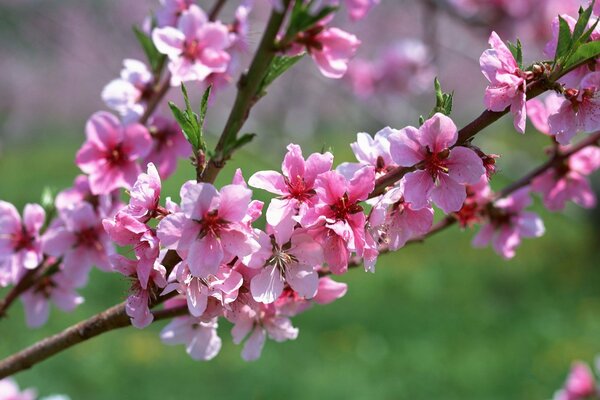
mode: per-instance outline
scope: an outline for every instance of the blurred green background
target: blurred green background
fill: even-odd
[[[301,399],[310,398],[345,399],[546,399],[561,386],[573,359],[591,361],[600,348],[600,256],[598,226],[591,215],[571,206],[564,215],[541,211],[548,231],[541,239],[525,241],[513,261],[505,262],[489,249],[475,250],[468,244],[473,234],[453,227],[422,244],[412,245],[380,259],[375,275],[356,269],[339,279],[350,284],[347,296],[329,306],[317,306],[292,320],[301,331],[298,340],[284,343],[267,342],[261,359],[250,364],[240,360],[241,347],[231,344],[229,323],[225,322],[218,328],[224,344],[220,354],[212,362],[195,362],[188,357],[182,346],[170,347],[162,344],[157,335],[166,322],[159,322],[142,331],[130,327],[107,334],[70,349],[15,377],[21,387],[35,387],[41,395],[64,393],[75,399],[166,399],[199,398]],[[0,197],[21,207],[26,203],[38,201],[43,186],[66,188],[78,172],[72,160],[81,142],[46,132],[34,143],[7,144],[0,159]],[[1,358],[125,299],[128,283],[119,275],[93,271],[90,285],[81,291],[87,301],[70,315],[53,309],[49,324],[38,330],[26,329],[21,304],[14,304],[8,319],[0,321],[0,354]],[[499,143],[541,156],[542,136],[531,131],[524,137],[513,133],[506,122],[486,133],[488,148],[507,155],[499,163],[504,172],[518,171],[522,173],[535,163],[533,158],[519,165],[514,151],[504,151]],[[243,167],[246,178],[259,169],[279,169],[284,147],[265,150],[254,143],[236,156],[220,177],[222,183],[230,179],[234,165]],[[338,162],[352,160],[347,143],[353,140],[354,132],[322,139],[326,142],[305,145],[305,153],[320,150],[323,144],[332,145]],[[183,160],[177,174],[165,184],[165,192],[178,199],[177,188],[194,172]],[[502,185],[501,176],[493,184]]]

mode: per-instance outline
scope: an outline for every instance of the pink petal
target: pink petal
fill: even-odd
[[[477,183],[482,175],[486,172],[481,159],[474,151],[468,148],[460,146],[458,146],[451,150],[450,154],[447,160],[448,175],[455,181],[462,184],[473,184]]]
[[[287,187],[285,183],[281,174],[275,171],[259,171],[250,177],[248,181],[249,185],[256,188],[262,189],[274,194],[283,195],[287,193]]]
[[[274,266],[267,266],[257,275],[253,277],[250,286],[252,295],[255,301],[267,304],[273,303],[282,293],[284,286],[284,281],[278,269]]]
[[[419,130],[410,126],[396,132],[389,136],[390,146],[390,151],[393,161],[400,166],[407,167],[413,166],[421,161],[425,158],[423,146],[420,143]]]
[[[443,210],[446,214],[460,210],[466,198],[466,190],[465,186],[458,183],[448,176],[444,174],[440,174],[438,178],[439,182],[437,186],[431,191],[431,198],[434,203]]]
[[[404,195],[406,201],[410,203],[414,209],[419,209],[428,205],[431,193],[435,186],[432,177],[428,172],[419,170],[406,174],[403,179],[405,188]]]
[[[188,255],[186,260],[190,269],[191,274],[196,277],[205,278],[211,274],[216,274],[219,266],[224,256],[221,244],[215,237],[209,234],[202,238],[193,241],[189,249]]]
[[[182,53],[186,37],[182,32],[172,27],[165,27],[163,28],[155,28],[152,33],[152,39],[156,47],[159,52],[165,54],[172,59],[177,58]]]
[[[421,140],[421,144],[429,147],[430,151],[434,153],[438,153],[450,147],[455,144],[458,137],[457,127],[451,119],[445,115],[437,112],[433,117],[424,122],[422,126],[419,128],[419,132]]]

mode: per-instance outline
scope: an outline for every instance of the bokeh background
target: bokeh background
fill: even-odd
[[[36,387],[39,394],[64,393],[75,399],[176,399],[193,397],[275,399],[329,398],[334,399],[470,399],[547,399],[561,386],[573,359],[591,362],[600,350],[600,214],[570,206],[562,214],[552,214],[536,206],[546,222],[547,234],[539,239],[525,241],[513,261],[504,261],[489,249],[477,250],[469,247],[473,232],[453,228],[426,241],[380,258],[375,275],[356,270],[339,279],[350,284],[347,296],[329,306],[317,306],[293,320],[301,332],[297,341],[282,343],[268,342],[260,360],[248,364],[240,359],[241,348],[230,343],[230,325],[223,321],[219,329],[224,345],[218,358],[206,363],[192,361],[181,346],[168,348],[157,338],[164,321],[140,331],[130,327],[85,342],[15,377],[21,387]],[[78,171],[72,160],[84,138],[83,125],[91,113],[104,108],[99,95],[103,86],[118,75],[123,57],[143,57],[131,32],[131,24],[139,24],[158,3],[153,0],[0,0],[0,198],[22,208],[26,202],[38,202],[43,187],[61,189],[70,186]],[[332,147],[337,163],[353,160],[348,144],[359,130],[374,133],[387,124],[397,128],[416,122],[419,115],[428,113],[433,103],[432,90],[376,94],[368,98],[355,97],[350,82],[325,80],[308,59],[282,78],[254,111],[244,131],[258,132],[258,139],[237,154],[220,176],[221,183],[230,180],[235,167],[242,167],[246,178],[259,169],[278,169],[288,142],[301,143],[306,153]],[[477,63],[492,27],[504,33],[507,39],[523,38],[528,62],[539,58],[548,30],[513,12],[503,19],[496,14],[470,15],[468,21],[448,14],[437,2],[384,0],[365,20],[351,25],[342,14],[336,24],[357,34],[364,42],[357,57],[368,60],[401,38],[418,38],[432,48],[430,67],[435,68],[445,89],[456,91],[455,119],[460,127],[480,113],[485,82]],[[127,298],[128,283],[119,275],[93,271],[90,285],[81,291],[87,301],[70,315],[53,310],[49,324],[38,330],[26,329],[21,304],[15,304],[6,320],[0,321],[0,358]],[[543,161],[546,139],[530,128],[524,137],[516,134],[507,118],[482,133],[476,142],[485,150],[503,155],[498,164],[501,172],[492,183],[497,188]],[[215,136],[221,129],[234,93],[232,88],[220,92],[209,110],[208,129]],[[177,172],[165,185],[165,193],[178,199],[178,187],[194,173],[184,159]],[[260,21],[268,11],[265,0],[258,0],[249,41],[254,46],[261,36]],[[530,1],[534,10],[558,10],[569,2]],[[231,0],[222,15],[230,17],[236,1]],[[174,89],[170,97],[181,103]],[[208,8],[212,2],[199,2]]]

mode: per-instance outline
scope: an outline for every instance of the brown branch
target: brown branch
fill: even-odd
[[[510,111],[510,106],[503,111],[497,112],[486,110],[481,113],[477,118],[458,131],[458,137],[457,142],[451,147],[462,146],[483,130],[495,122]],[[374,189],[369,198],[377,197],[385,192],[386,188],[398,181],[406,174],[415,170],[416,166],[411,167],[397,167],[384,175],[377,179]],[[550,82],[545,77],[529,84],[527,90],[527,100],[534,98],[545,92],[554,88],[555,84]],[[570,72],[570,69],[564,73]]]
[[[0,319],[4,318],[9,307],[25,292],[36,285],[42,278],[49,276],[55,273],[58,269],[57,267],[60,262],[60,260],[56,262],[44,265],[47,260],[45,259],[38,267],[32,270],[28,270],[18,283],[14,286],[0,302]]]
[[[150,100],[148,101],[147,106],[143,114],[140,118],[138,122],[143,125],[146,124],[170,88],[170,82],[171,78],[168,72],[162,83],[156,86],[154,90],[153,94]]]
[[[126,314],[124,302],[84,321],[79,323],[54,336],[44,339],[30,347],[5,359],[0,362],[0,379],[31,367],[53,355],[84,341],[108,331],[121,328],[130,325],[129,318]],[[596,145],[600,142],[600,132],[596,132],[576,145],[564,152],[560,153],[513,184],[502,190],[497,198],[507,196],[519,188],[528,184],[533,179],[587,146]],[[432,227],[429,232],[422,236],[409,240],[407,244],[422,242],[426,239],[457,223],[455,216],[449,215]],[[187,314],[187,304],[176,307],[153,312],[155,321],[171,318]],[[165,258],[164,264],[173,265],[179,262],[179,258],[175,252],[169,252]],[[349,261],[348,268],[355,268],[363,264],[362,258],[354,257]],[[391,252],[390,248],[384,245],[379,249],[381,255]],[[331,275],[331,270],[324,269],[319,272],[320,276]],[[172,296],[168,295],[158,299],[154,305],[161,303]]]
[[[209,19],[210,21],[214,21],[217,19],[218,15],[222,9],[225,4],[227,0],[216,0],[216,1],[211,10],[209,13]]]
[[[497,194],[496,199],[503,198],[508,196],[517,190],[531,183],[534,179],[550,169],[558,166],[572,155],[586,147],[600,144],[600,131],[592,134],[575,145],[563,152],[557,151],[553,157],[543,164],[536,168],[520,179],[506,187]]]

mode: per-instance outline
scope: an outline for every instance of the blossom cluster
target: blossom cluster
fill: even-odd
[[[63,310],[71,310],[84,300],[76,291],[86,284],[92,267],[122,274],[132,283],[124,309],[135,327],[144,328],[155,319],[152,309],[163,302],[166,311],[182,311],[160,333],[166,344],[183,344],[192,359],[207,360],[217,356],[222,344],[217,329],[222,317],[233,324],[231,335],[235,344],[243,343],[242,357],[248,361],[258,358],[267,338],[277,341],[296,339],[298,331],[290,319],[315,304],[327,304],[345,295],[348,286],[329,277],[346,273],[349,268],[363,263],[366,271],[374,272],[379,253],[397,250],[433,231],[436,211],[465,227],[481,226],[472,243],[477,248],[491,243],[496,252],[506,258],[513,258],[522,238],[539,237],[545,232],[541,217],[528,209],[532,203],[531,192],[540,192],[549,211],[561,210],[567,201],[591,208],[596,200],[587,179],[600,165],[600,148],[593,143],[561,158],[574,148],[569,142],[579,131],[597,131],[597,74],[588,63],[564,76],[551,103],[526,102],[530,84],[545,73],[543,68],[525,69],[498,35],[492,32],[489,49],[480,56],[481,70],[489,82],[483,102],[491,112],[512,112],[516,130],[524,133],[526,116],[556,144],[554,161],[544,172],[509,193],[494,193],[490,186],[496,159],[462,138],[454,121],[439,108],[417,127],[385,128],[375,134],[359,133],[351,146],[357,161],[335,164],[331,152],[304,154],[300,146],[290,143],[279,170],[256,171],[247,180],[238,169],[229,184],[219,187],[200,178],[183,183],[176,200],[163,196],[162,182],[173,173],[179,159],[191,155],[191,147],[178,124],[164,117],[147,115],[160,78],[140,61],[126,59],[121,77],[103,90],[103,99],[123,118],[101,111],[92,115],[85,126],[86,139],[74,160],[83,173],[70,188],[59,193],[51,207],[28,203],[21,216],[12,204],[0,201],[0,286],[18,285],[28,279],[35,283],[22,294],[29,326],[38,326],[47,321],[50,301]],[[238,7],[234,24],[214,20],[191,0],[164,0],[148,35],[167,64],[166,87],[190,81],[216,84],[230,79],[234,59],[245,50],[249,1]],[[326,77],[341,78],[359,42],[355,36],[328,25],[329,17],[298,33],[281,32],[277,39],[282,53],[308,52]],[[363,16],[376,1],[346,1],[353,20]],[[274,195],[267,205],[253,198],[255,188]],[[120,203],[122,188],[128,192],[128,204]],[[262,215],[267,223],[261,227],[257,222]]]

